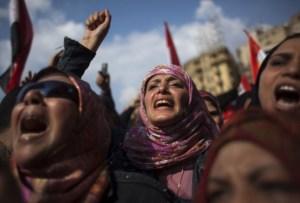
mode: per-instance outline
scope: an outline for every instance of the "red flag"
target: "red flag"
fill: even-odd
[[[250,60],[252,75],[254,83],[256,80],[257,75],[259,67],[260,67],[260,63],[265,56],[265,54],[259,45],[250,34],[250,33],[245,30],[245,32],[248,38],[249,49],[250,53]]]
[[[240,89],[239,94],[242,94],[244,92],[251,91],[251,86],[249,82],[247,77],[245,75],[241,75],[240,82]]]
[[[173,42],[171,34],[169,29],[168,24],[167,22],[164,23],[165,29],[165,34],[167,46],[169,50],[171,61],[171,63],[175,65],[179,65],[180,67],[180,62],[177,54],[175,46]]]
[[[8,69],[0,78],[1,82],[1,86],[6,93],[19,86],[19,85],[24,67],[30,50],[33,36],[33,30],[29,14],[28,13],[26,5],[24,0],[11,0],[9,8],[11,29],[11,34],[12,56],[12,61],[11,65]]]

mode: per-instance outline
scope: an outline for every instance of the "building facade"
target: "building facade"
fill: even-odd
[[[184,64],[184,68],[187,72],[192,78],[196,85],[199,90],[205,90],[211,93],[216,96],[220,95],[229,91],[236,87],[239,83],[239,72],[238,67],[233,57],[229,51],[224,45],[218,48],[208,52],[202,54],[197,57],[190,60]]]
[[[271,27],[259,27],[250,32],[250,33],[255,39],[258,42],[262,49],[266,52],[272,48],[285,38],[285,37],[294,33],[300,33],[300,13],[298,13],[290,18],[288,22],[281,25],[279,25]],[[237,56],[239,61],[240,71],[241,73],[246,75],[251,82],[252,80],[252,76],[250,72],[249,50],[248,43],[246,43],[242,45],[237,49]]]

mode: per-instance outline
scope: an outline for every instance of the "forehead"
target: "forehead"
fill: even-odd
[[[298,51],[300,54],[300,37],[296,37],[298,38],[293,38],[286,41],[277,48],[274,53],[277,53],[283,51]]]
[[[72,83],[68,77],[62,74],[58,73],[53,73],[55,74],[50,74],[43,77],[38,80],[38,82],[49,81],[57,81],[64,82],[68,84],[72,84]]]
[[[262,148],[258,145],[248,141],[233,141],[223,146],[218,153],[213,166],[211,175],[221,174],[219,175],[225,174],[229,170],[237,170],[244,174],[250,172],[254,169],[266,166],[276,166],[281,167],[281,165],[274,155]],[[219,170],[220,168],[225,170]],[[235,163],[239,163],[238,165]]]
[[[180,79],[172,75],[168,74],[158,74],[156,75],[155,75],[148,80],[148,84],[150,82],[154,82],[167,81],[171,81],[176,80],[181,81]]]

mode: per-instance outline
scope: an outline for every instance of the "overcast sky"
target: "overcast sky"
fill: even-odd
[[[49,58],[56,52],[58,47],[62,46],[64,36],[68,36],[74,39],[79,40],[83,32],[83,23],[91,12],[108,8],[112,15],[112,23],[110,32],[98,51],[96,56],[83,78],[89,82],[94,90],[99,91],[95,85],[95,74],[103,62],[108,62],[111,75],[113,95],[119,112],[128,104],[137,93],[143,77],[153,66],[163,63],[169,63],[169,58],[164,37],[163,21],[168,21],[180,59],[183,63],[196,56],[205,49],[207,36],[213,37],[215,33],[212,26],[207,20],[212,13],[219,16],[221,28],[220,29],[223,34],[224,42],[234,54],[235,48],[246,41],[243,29],[263,25],[275,25],[287,22],[290,16],[300,11],[300,0],[253,0],[249,1],[239,0],[217,0],[213,1],[207,0],[153,0],[149,1],[135,0],[26,0],[33,23],[34,29],[34,39],[29,58],[26,65],[25,73],[29,70],[37,71],[48,63]],[[4,71],[10,63],[11,51],[9,41],[8,8],[8,1],[0,0],[0,74]],[[0,100],[4,94],[0,92]]]

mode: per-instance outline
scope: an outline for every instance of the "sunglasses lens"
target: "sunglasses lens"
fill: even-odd
[[[57,81],[45,81],[45,82],[29,84],[25,86],[22,89],[19,94],[17,98],[17,102],[21,102],[24,98],[27,93],[32,90],[37,90],[45,97],[52,97],[63,98],[71,100],[78,104],[78,93],[75,87],[66,83]]]

